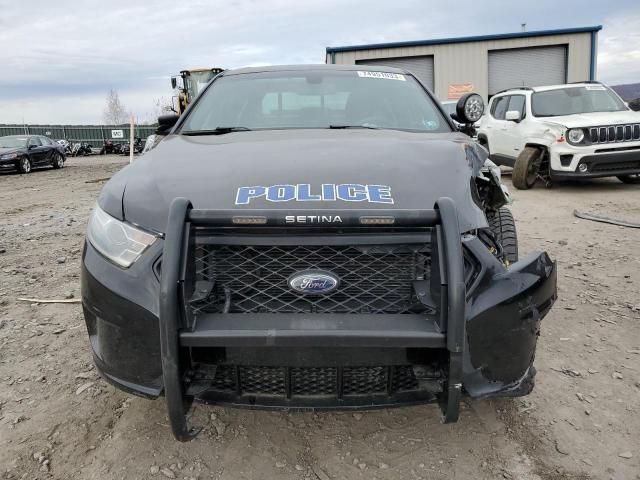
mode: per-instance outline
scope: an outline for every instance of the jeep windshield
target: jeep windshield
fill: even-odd
[[[532,94],[531,106],[533,115],[537,117],[547,117],[598,112],[611,112],[627,110],[627,108],[617,95],[603,85],[595,85],[569,87],[537,92]]]
[[[451,132],[451,128],[428,93],[412,76],[403,74],[367,71],[361,71],[287,70],[225,75],[219,78],[208,88],[193,106],[180,130],[181,134],[215,134],[256,130],[307,128],[305,129],[393,129],[420,132]]]

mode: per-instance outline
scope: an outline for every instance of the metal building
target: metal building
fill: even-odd
[[[487,99],[498,91],[517,86],[536,86],[590,80],[596,80],[597,35],[603,26],[586,27],[478,36],[337,47],[326,47],[326,63],[345,64],[382,65],[404,68],[412,72],[443,101],[457,98],[467,91],[475,91]]]

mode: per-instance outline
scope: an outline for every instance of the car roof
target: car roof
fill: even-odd
[[[578,82],[566,84],[560,84],[550,85],[531,87],[525,86],[519,87],[515,87],[501,91],[495,94],[496,96],[499,95],[511,94],[514,92],[521,92],[525,91],[536,92],[548,91],[552,90],[568,88],[577,88],[584,87],[592,85],[601,85],[606,87],[607,86],[599,82],[588,81],[586,82]]]
[[[299,65],[273,65],[252,67],[248,67],[226,70],[220,75],[224,76],[251,73],[287,71],[298,71],[302,72],[307,71],[371,71],[410,74],[407,70],[392,67],[367,65],[345,65],[323,64],[301,64]]]
[[[537,92],[541,91],[545,91],[558,89],[569,88],[575,88],[584,87],[592,85],[600,85],[605,86],[597,82],[576,82],[578,83],[564,84],[551,85],[545,86],[533,87],[533,91]]]

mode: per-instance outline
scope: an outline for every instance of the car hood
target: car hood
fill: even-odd
[[[0,147],[0,155],[2,155],[12,153],[20,153],[21,151],[22,150],[18,147],[19,148],[13,147]]]
[[[175,197],[186,197],[196,209],[232,209],[244,214],[254,209],[268,209],[276,216],[283,216],[284,210],[301,209],[304,215],[321,209],[324,215],[346,209],[432,209],[439,197],[451,197],[458,207],[461,232],[486,227],[486,219],[472,196],[472,180],[484,163],[486,152],[460,133],[428,134],[383,130],[275,130],[231,133],[226,135],[190,137],[171,134],[155,148],[118,173],[105,187],[99,201],[101,207],[116,217],[161,232],[165,232],[169,206]],[[393,203],[370,203],[366,201],[306,201],[296,199],[282,202],[269,202],[264,197],[252,198],[248,204],[237,205],[238,190],[243,187],[309,184],[312,192],[317,192],[323,184],[383,185],[390,188]]]
[[[569,115],[556,117],[541,118],[549,123],[557,124],[568,128],[589,127],[612,125],[636,123],[640,123],[640,112],[629,111],[609,112],[596,112],[590,113]]]

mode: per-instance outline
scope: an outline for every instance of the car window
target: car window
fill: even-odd
[[[192,109],[183,125],[182,133],[212,130],[218,127],[245,127],[249,129],[325,128],[331,126],[359,126],[407,130],[421,132],[449,132],[451,128],[429,95],[412,76],[395,73],[360,71],[284,71],[250,73],[224,76],[215,81],[202,95]]]
[[[49,138],[43,136],[39,137],[40,141],[41,141],[42,145],[52,145],[52,141]]]
[[[5,136],[0,138],[0,148],[21,148],[26,146],[27,142],[27,137],[13,136]]]
[[[41,146],[41,143],[38,137],[30,137],[28,144],[30,146]]]
[[[520,119],[523,119],[525,116],[525,105],[526,97],[523,95],[511,95],[510,98],[509,105],[507,111],[518,111],[520,115]]]
[[[510,96],[503,96],[495,99],[491,109],[491,113],[494,118],[500,120],[504,120],[508,105]]]
[[[584,86],[574,86],[538,92],[533,93],[531,106],[533,115],[537,117],[546,117],[597,112],[606,112],[623,111],[628,109],[616,94],[603,85],[596,84]]]

